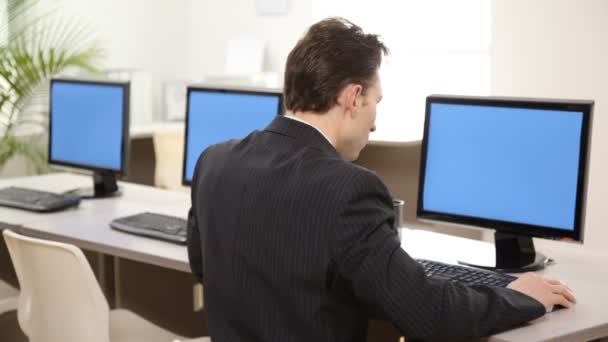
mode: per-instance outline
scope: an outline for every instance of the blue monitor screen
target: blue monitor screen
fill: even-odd
[[[243,138],[256,129],[264,129],[280,111],[280,105],[281,94],[263,94],[198,90],[189,91],[187,122],[188,130],[186,145],[184,180],[190,183],[199,155],[209,146],[226,140]]]
[[[575,224],[576,205],[583,112],[442,103],[431,103],[427,142],[427,152],[424,182],[422,208],[427,211],[540,226],[572,231]]]
[[[54,162],[65,163],[77,166],[122,171],[123,119],[124,97],[125,87],[121,85],[116,85],[93,83],[83,83],[67,81],[53,81],[51,89],[51,120],[49,161]]]

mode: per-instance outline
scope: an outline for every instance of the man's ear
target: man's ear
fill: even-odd
[[[343,88],[338,97],[338,104],[342,105],[346,112],[352,113],[356,107],[361,106],[363,100],[360,96],[362,93],[362,87],[360,84],[350,83]]]

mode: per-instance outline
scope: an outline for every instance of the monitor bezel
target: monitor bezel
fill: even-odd
[[[182,186],[191,186],[192,180],[186,180],[186,160],[188,152],[189,119],[190,99],[190,94],[197,91],[204,92],[230,93],[233,94],[260,95],[279,96],[279,99],[277,111],[277,116],[284,115],[283,94],[282,89],[276,88],[265,88],[229,86],[201,85],[191,85],[187,87],[186,98],[186,109],[184,126],[184,142],[182,166]]]
[[[476,227],[514,234],[548,239],[567,240],[582,242],[583,237],[586,197],[588,178],[588,164],[591,140],[592,117],[594,102],[590,100],[571,100],[504,97],[483,97],[439,95],[431,95],[426,98],[424,131],[421,150],[417,210],[417,218],[424,220],[429,220]],[[439,103],[520,108],[556,110],[578,112],[583,112],[583,117],[581,131],[581,139],[579,155],[578,176],[574,225],[573,230],[568,230],[552,227],[461,215],[451,213],[437,212],[423,209],[423,200],[429,129],[432,103]]]
[[[50,165],[70,167],[98,172],[109,171],[116,173],[117,176],[126,176],[127,172],[129,141],[130,97],[130,81],[119,81],[88,79],[66,78],[53,78],[50,83],[49,94],[49,126],[48,151],[47,158]],[[57,83],[81,84],[118,87],[123,87],[123,113],[121,143],[121,164],[120,168],[111,168],[101,167],[97,165],[91,165],[52,159],[51,151],[52,149],[52,121],[53,111],[52,100],[53,102],[52,92],[53,86]]]

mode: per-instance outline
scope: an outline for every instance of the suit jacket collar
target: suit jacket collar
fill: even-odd
[[[334,147],[318,130],[311,126],[301,122],[284,117],[282,115],[274,118],[272,122],[267,126],[265,130],[291,137],[307,145],[336,156],[340,156]]]

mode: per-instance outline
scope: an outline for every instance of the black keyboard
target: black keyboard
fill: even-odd
[[[155,238],[175,243],[186,244],[187,225],[187,221],[182,218],[171,216],[146,212],[130,216],[114,219],[110,224],[111,228],[121,231],[138,235]]]
[[[469,285],[484,285],[504,287],[517,278],[506,274],[490,271],[449,264],[421,259],[416,259],[423,267],[427,275],[431,278],[457,282]]]
[[[80,202],[80,197],[73,195],[60,194],[36,190],[14,187],[0,188],[0,205],[10,207],[32,211],[41,212],[48,212],[61,210],[73,206],[77,206]]]

